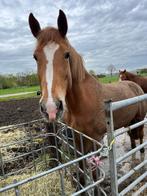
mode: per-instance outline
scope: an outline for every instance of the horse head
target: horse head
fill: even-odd
[[[70,62],[70,45],[66,37],[68,26],[66,16],[62,10],[59,10],[59,15],[57,20],[57,24],[58,28],[49,27],[41,29],[40,25],[37,19],[33,16],[32,12],[29,16],[29,25],[32,33],[37,40],[37,44],[33,56],[37,63],[37,71],[41,89],[42,95],[40,101],[40,108],[42,113],[46,117],[51,121],[55,120],[59,116],[63,113],[66,108],[65,98],[67,91],[71,86],[72,81],[71,77]]]
[[[119,81],[127,80],[127,78],[126,71],[127,73],[126,68],[125,70],[121,71],[123,70],[119,70]]]

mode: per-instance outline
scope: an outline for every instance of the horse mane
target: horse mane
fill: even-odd
[[[69,59],[70,64],[72,80],[79,82],[85,79],[85,75],[86,71],[83,64],[84,64],[84,62],[82,58],[70,44],[67,38],[64,38],[62,37],[57,29],[52,27],[46,27],[40,32],[37,38],[39,45],[44,46],[50,41],[55,42],[59,44],[67,45],[69,50],[70,56],[70,61]]]
[[[71,56],[70,57],[70,61],[71,71],[72,79],[77,82],[83,81],[85,78],[86,70],[84,66],[84,61],[80,54],[79,55],[73,47],[70,47],[70,52]]]

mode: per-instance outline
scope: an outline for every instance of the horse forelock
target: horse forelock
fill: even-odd
[[[41,31],[38,36],[37,39],[39,44],[42,45],[47,45],[49,41],[50,42],[55,42],[59,44],[63,39],[60,34],[58,30],[55,28],[51,27],[47,27],[42,30]]]

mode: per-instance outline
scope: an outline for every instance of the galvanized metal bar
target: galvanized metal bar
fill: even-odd
[[[15,187],[15,196],[20,196],[19,188],[17,187]],[[17,181],[18,180],[14,179],[13,183],[17,183]]]
[[[59,165],[58,166],[47,171],[45,171],[41,173],[40,173],[28,178],[16,183],[17,184],[12,184],[2,188],[0,188],[0,193],[5,191],[8,190],[9,190],[16,187],[17,186],[22,185],[26,183],[30,182],[41,177],[46,176],[46,175],[59,170],[63,168],[67,167],[76,163],[82,160],[90,157],[99,153],[102,149],[102,147],[96,151],[92,152],[91,152],[76,159],[63,164]]]
[[[55,137],[55,141],[56,151],[56,156],[59,161],[59,155],[58,148],[58,144],[57,137]],[[58,134],[56,132],[56,128],[55,125],[56,127],[55,122],[52,123],[53,129],[54,134]]]
[[[81,190],[76,192],[72,194],[72,196],[76,196],[79,195],[84,192],[94,187],[102,182],[105,178],[105,173],[100,167],[100,171],[102,172],[102,178],[99,180],[95,182],[94,182],[91,184],[82,189]]]
[[[108,196],[107,195],[104,190],[100,187],[99,188],[101,192],[104,196]]]
[[[3,177],[5,177],[5,176],[4,163],[1,150],[0,148],[0,161],[2,172]]]
[[[96,142],[96,143],[100,148],[100,149],[93,152],[85,155],[84,156],[81,154],[84,154],[84,150],[82,150],[82,153],[79,154],[75,145],[75,148],[72,147],[74,150],[76,157],[75,155],[76,160],[71,161],[66,164],[66,163],[61,165],[61,167],[57,167],[41,173],[41,176],[37,174],[38,175],[33,176],[19,182],[17,182],[14,184],[9,185],[0,189],[0,193],[5,191],[5,190],[7,191],[14,188],[14,192],[16,190],[18,190],[19,186],[24,185],[22,184],[28,183],[44,176],[56,171],[61,171],[60,169],[67,171],[69,171],[65,169],[70,166],[73,167],[77,166],[77,170],[78,170],[82,173],[84,173],[86,178],[89,178],[88,174],[85,174],[85,172],[81,170],[80,169],[78,165],[79,165],[79,161],[84,161],[82,160],[92,156],[97,155],[102,149],[102,145],[98,142],[90,138],[83,134],[81,141],[83,146],[83,139],[86,138],[90,139],[93,143]],[[45,152],[44,150],[51,147],[57,148],[57,149],[60,154],[64,153],[63,154],[65,153],[63,152],[58,149],[58,146],[46,146],[48,147],[42,146],[44,147],[36,150],[34,148],[34,150],[36,156],[36,152],[41,151],[42,153],[42,149]],[[79,187],[82,188],[82,192],[86,191],[86,190],[93,189],[96,185],[92,181],[90,182],[92,186],[85,190],[87,187],[83,187],[79,182],[78,183],[76,178],[76,183],[79,184]],[[62,195],[66,195],[64,193],[64,178],[63,180],[64,175],[62,173],[61,176],[61,183]],[[65,138],[67,145],[68,145],[70,149],[72,145],[68,143],[70,141]],[[82,134],[77,131],[73,130],[74,135],[76,134],[74,133],[81,135],[79,134]],[[99,175],[103,178],[102,180],[103,182],[104,176],[103,174],[101,175]],[[68,155],[66,158],[68,161],[69,159],[69,152]],[[25,157],[24,156],[29,153],[24,153],[26,154],[25,155],[21,155],[21,157]],[[99,179],[98,181],[97,179],[96,183],[100,183]],[[57,136],[55,137],[59,139],[58,135],[54,135]],[[33,142],[34,140],[34,136],[32,136],[33,138]],[[15,157],[16,160],[19,157]],[[85,192],[88,194],[89,196],[89,192]],[[32,154],[32,150],[30,153],[31,154]],[[72,176],[72,172],[70,175]],[[62,138],[63,140],[65,139],[63,138]],[[57,158],[56,160],[58,161]],[[82,148],[84,149],[84,147]],[[65,125],[64,126],[65,128]],[[81,157],[78,157],[79,156]],[[74,176],[73,177],[74,179]]]
[[[129,131],[130,130],[134,129],[146,123],[147,122],[147,118],[145,118],[145,119],[139,122],[125,128],[124,128],[117,130],[119,131],[115,130],[114,136],[116,137],[125,133]]]
[[[15,174],[16,175],[21,172],[21,173],[27,169],[25,168],[20,169],[18,170],[17,168],[17,171],[8,173],[6,173],[4,177],[8,177],[14,175]],[[54,158],[52,160],[50,157],[49,161],[55,160],[56,161],[58,160]],[[31,165],[26,168],[28,169],[32,168],[31,167]]]
[[[7,163],[11,161],[15,161],[20,158],[23,157],[27,156],[33,153],[31,152],[27,152],[29,153],[25,153],[21,155],[16,156],[15,158],[12,158],[8,159],[2,161],[5,163]],[[55,148],[55,146],[46,146],[45,149],[51,148]],[[42,149],[42,148],[35,150],[34,151],[34,152],[38,152],[43,150]]]
[[[0,131],[3,130],[12,128],[19,127],[30,124],[32,124],[36,122],[41,121],[44,119],[42,118],[40,119],[39,119],[31,121],[24,123],[16,124],[5,126],[0,127]]]
[[[46,154],[45,141],[43,141],[43,146],[42,144],[43,148],[42,146],[43,153],[43,157],[45,162],[46,169],[47,167],[47,159]]]
[[[70,157],[70,145],[67,131],[67,129],[68,131],[67,126],[65,126],[66,139],[67,144],[66,147],[67,145],[68,157]]]
[[[94,141],[98,146],[99,144],[100,149],[102,146],[102,144],[96,140],[90,137],[89,136],[82,133],[84,137],[91,141]],[[79,130],[74,129],[74,132],[78,134],[81,134],[81,132],[77,131]],[[62,122],[60,121],[56,121],[59,123],[64,126],[66,125]],[[67,126],[68,128],[72,130],[73,128],[69,126]]]
[[[59,171],[60,180],[61,188],[61,195],[64,196],[65,196],[64,182],[64,179],[62,174],[63,170],[64,169],[60,170]]]
[[[139,196],[146,188],[147,190],[147,182],[142,186],[134,193],[133,192],[133,196]]]
[[[114,196],[118,196],[118,191],[117,174],[116,159],[116,155],[115,142],[112,143],[112,140],[113,142],[115,138],[114,135],[114,129],[113,120],[112,105],[112,101],[110,100],[106,102],[105,103],[106,122],[107,130],[108,142],[108,146],[112,148],[109,149],[109,160],[110,170],[111,186],[112,195]]]
[[[35,154],[34,150],[35,152],[33,140],[32,132],[33,131],[29,130],[30,138],[31,148],[31,152],[33,159],[33,163],[35,173],[36,171],[36,167],[35,158]]]
[[[80,135],[80,146],[82,154],[83,156],[85,154],[84,149],[84,145],[83,141],[84,143],[83,138],[82,132]],[[84,172],[84,178],[86,182],[85,174],[86,175],[87,174],[86,167],[86,163],[84,159],[82,161],[82,168]]]
[[[76,148],[77,150],[76,146],[75,139],[75,134],[73,129],[71,129],[73,140],[74,154],[74,158],[76,159],[78,154]],[[79,170],[80,166],[79,168],[79,162],[77,162],[76,167],[76,176],[79,183],[80,181],[80,174],[79,176],[80,168]],[[80,182],[77,186],[77,190],[78,189],[81,187],[79,186]],[[82,154],[81,151],[80,153]],[[79,150],[78,151],[79,153]]]
[[[82,168],[84,172],[83,174],[85,182],[85,186],[89,185],[87,184],[92,184],[94,182],[93,177],[93,173],[91,168],[90,167],[89,174],[86,167],[86,161],[84,158],[82,161]],[[84,142],[83,135],[81,132],[80,137],[80,143],[82,155],[86,154],[85,153],[84,148]],[[94,189],[91,189],[89,194],[91,195],[89,196],[94,196]],[[89,175],[86,174],[88,173]]]
[[[68,172],[68,174],[71,178],[72,179],[74,180],[77,185],[76,189],[77,187],[84,188],[80,183],[80,181],[79,180],[75,178],[73,174]]]
[[[137,103],[142,101],[147,100],[147,94],[143,94],[145,95],[142,95],[135,97],[127,99],[121,101],[113,102],[112,105],[112,111],[114,111],[127,106]]]
[[[137,171],[147,164],[147,160],[145,160],[139,164],[132,169],[126,174],[120,178],[119,177],[118,184],[119,185],[132,175]]]
[[[75,140],[73,138],[73,147],[70,143],[69,146],[74,152],[75,150],[75,148],[78,155],[82,156],[82,153],[78,150],[77,150],[75,146],[75,142],[74,144]],[[67,144],[67,141],[62,138],[61,137],[57,135],[57,138],[61,140],[63,140],[61,141],[65,144]],[[74,136],[73,135],[73,137],[74,137]]]
[[[123,156],[119,158],[116,160],[116,164],[117,164],[124,160],[133,154],[147,145],[147,141],[145,142],[142,144],[141,144],[127,153]]]
[[[100,171],[98,167],[97,167],[95,171],[96,175],[96,179],[98,179],[100,176]],[[101,190],[99,185],[96,186],[98,187],[95,187],[97,190],[98,195],[101,196],[102,190],[102,188]],[[95,142],[93,142],[93,148],[95,152],[97,150]],[[94,178],[94,180],[95,180],[95,179]]]
[[[140,182],[146,177],[147,177],[147,171],[139,177],[128,186],[122,191],[118,194],[121,196],[122,196],[129,192],[131,190]]]
[[[29,143],[30,139],[31,138],[26,138],[28,139],[24,139],[19,141],[8,143],[4,145],[1,145],[0,148],[4,148],[9,146],[12,145],[20,144],[28,141]],[[44,134],[40,134],[39,136],[33,136],[33,139],[36,139],[42,137],[42,138],[48,136],[54,136],[54,134],[52,133],[48,133]]]

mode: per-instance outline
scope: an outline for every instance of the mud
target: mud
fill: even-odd
[[[6,101],[0,102],[0,126],[10,125],[13,124],[17,124],[29,121],[35,120],[41,118],[41,115],[39,109],[39,98],[28,98],[30,99],[26,99],[16,100]]]

